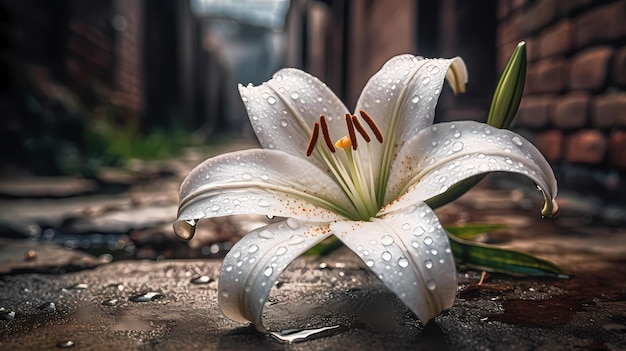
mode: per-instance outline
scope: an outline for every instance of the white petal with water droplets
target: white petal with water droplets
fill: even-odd
[[[342,214],[350,215],[354,208],[334,180],[310,162],[284,152],[273,150],[252,149],[225,154],[206,160],[191,171],[181,185],[178,221],[238,214],[256,214],[280,216],[311,220],[334,220],[342,218]]]
[[[446,232],[442,228],[435,213],[427,206],[422,203],[369,222],[340,222],[331,224],[331,228],[335,235],[360,257],[363,261],[400,300],[425,324],[431,319],[451,307],[454,302],[457,287],[455,266]]]
[[[325,115],[331,131],[341,130],[341,134],[333,135],[337,140],[347,132],[344,117],[348,110],[338,97],[322,82],[318,78],[297,69],[289,68],[280,70],[269,81],[258,86],[239,86],[239,90],[247,110],[254,130],[262,146],[267,149],[277,149],[300,157],[307,158],[305,152],[312,132],[314,122],[319,120],[320,115]],[[323,164],[318,158],[319,154],[315,153],[310,157],[319,165]]]
[[[251,321],[261,332],[266,332],[262,319],[262,310],[271,289],[281,273],[291,262],[303,253],[330,235],[330,231],[327,226],[321,226],[316,223],[300,222],[291,218],[291,223],[284,222],[274,223],[250,232],[234,245],[224,259],[218,283],[218,294],[219,304],[224,314],[231,319],[243,322]]]
[[[375,169],[374,177],[378,176],[377,172],[382,172],[382,183],[386,179],[390,159],[403,140],[407,140],[421,129],[428,127],[433,123],[435,109],[443,83],[450,66],[454,64],[455,72],[454,89],[460,89],[467,81],[467,73],[464,63],[460,58],[446,59],[426,59],[409,55],[400,55],[391,59],[369,80],[359,98],[356,108],[356,113],[363,109],[376,121],[387,143],[382,145],[375,142],[371,143],[371,153],[361,148],[360,154],[362,158],[370,160],[375,165],[380,165],[380,169]]]
[[[406,207],[413,203],[424,201],[444,192],[451,186],[464,179],[477,174],[499,171],[517,173],[527,176],[541,188],[547,205],[552,208],[557,189],[557,184],[552,169],[540,151],[524,138],[509,130],[495,128],[485,124],[472,121],[459,121],[455,122],[437,124],[422,131],[404,144],[392,163],[387,191],[385,197],[387,204],[401,195],[402,196],[380,212],[392,211]]]

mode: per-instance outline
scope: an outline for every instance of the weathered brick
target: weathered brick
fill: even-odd
[[[601,46],[588,49],[578,54],[572,59],[569,75],[569,85],[572,90],[583,89],[597,90],[603,87],[606,81],[609,68],[610,59],[613,54],[613,49],[608,46]]]
[[[599,128],[610,128],[618,126],[626,126],[626,93],[622,92],[600,96],[595,98],[593,102],[592,111],[592,117],[593,125]]]
[[[549,120],[552,112],[553,104],[553,96],[549,95],[542,95],[538,96],[524,96],[521,102],[517,117],[516,118],[516,124],[527,127],[538,128],[545,126]]]
[[[543,93],[558,92],[564,89],[567,84],[567,70],[568,64],[563,58],[548,58],[540,61],[529,66],[527,70],[527,81],[526,92],[531,93]]]
[[[614,59],[613,72],[612,76],[615,84],[623,86],[626,86],[626,46],[624,46],[615,53]]]
[[[511,2],[506,0],[502,0],[497,2],[497,20],[501,20],[507,17],[511,11]]]
[[[543,27],[549,23],[555,17],[556,11],[556,0],[538,0],[529,7],[524,14],[524,24],[525,34],[531,33]]]
[[[567,53],[571,50],[572,44],[572,25],[570,19],[565,19],[552,26],[542,31],[538,38],[539,44],[539,54],[541,58]]]
[[[546,158],[547,160],[551,161],[555,161],[559,160],[562,156],[563,152],[563,142],[564,138],[563,133],[559,130],[554,129],[539,133],[535,138],[534,143]]]
[[[604,159],[607,148],[607,141],[604,135],[599,130],[591,130],[582,130],[570,136],[566,139],[565,154],[565,158],[568,162],[577,163],[585,163],[596,164],[601,163]]]
[[[618,168],[626,170],[626,131],[621,130],[611,134],[609,138],[608,155],[610,164]]]
[[[590,97],[588,93],[584,92],[574,92],[557,99],[554,106],[554,113],[552,116],[552,122],[556,127],[563,128],[583,128],[587,122],[589,113]]]
[[[619,0],[612,3],[595,8],[580,15],[576,18],[575,33],[577,47],[582,48],[595,43],[600,43],[625,37],[626,35],[626,1]]]

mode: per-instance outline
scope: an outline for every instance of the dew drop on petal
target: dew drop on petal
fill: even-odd
[[[453,152],[457,152],[462,150],[464,146],[465,145],[461,142],[455,142],[452,146],[452,148],[451,148]]]
[[[425,230],[420,226],[416,227],[413,231],[413,235],[418,236],[419,236],[425,233]]]
[[[266,181],[268,181],[270,179],[269,176],[270,175],[264,174],[263,174],[260,176],[261,180]]]
[[[287,248],[282,246],[277,249],[275,254],[279,256],[285,254],[287,252]]]
[[[433,244],[433,239],[429,236],[425,238],[424,239],[424,244],[428,246]]]
[[[301,235],[296,234],[296,235],[291,236],[289,240],[289,244],[292,245],[296,245],[301,243],[304,242],[305,238]]]
[[[286,127],[288,126],[288,122],[287,121],[283,119],[280,123],[282,127]]]
[[[267,277],[271,276],[273,272],[273,268],[272,267],[268,267],[264,270],[263,274]]]
[[[294,218],[288,218],[286,221],[287,226],[291,229],[294,230],[298,229],[300,226],[300,224],[298,220]]]
[[[390,236],[388,235],[384,235],[381,239],[381,243],[386,246],[391,245],[394,243],[394,239]]]
[[[523,142],[522,141],[518,136],[514,136],[511,140],[515,145],[519,147],[523,146]]]
[[[435,290],[436,288],[436,282],[434,280],[430,279],[426,281],[426,287],[430,290]]]
[[[443,175],[439,177],[438,176],[437,182],[440,183],[444,183],[447,179],[447,177]]]
[[[411,100],[414,103],[418,103],[420,100],[420,96],[418,95],[414,95]]]
[[[227,290],[223,290],[221,293],[221,294],[224,298],[228,298],[230,295],[230,294]]]
[[[295,100],[297,100],[299,98],[299,94],[296,92],[292,92],[294,93],[291,93],[290,97]]]
[[[254,244],[251,244],[248,249],[249,254],[250,253],[254,253],[258,251],[259,249],[258,245]]]
[[[385,251],[381,254],[381,258],[386,261],[390,261],[392,258],[392,254],[390,253],[391,252]]]
[[[404,268],[408,266],[409,263],[407,258],[406,257],[402,257],[398,260],[398,264],[399,266]]]
[[[430,83],[431,79],[430,77],[424,77],[422,80],[422,85],[426,85]]]
[[[414,240],[411,244],[413,247],[417,249],[418,247],[419,249],[419,242],[415,241]]]
[[[241,256],[241,252],[240,251],[236,251],[233,253],[233,257],[235,258],[239,258]]]
[[[427,269],[432,269],[433,265],[433,262],[429,259],[428,259],[424,261],[424,264]]]
[[[249,173],[243,173],[242,175],[242,179],[247,180],[248,180],[252,179],[252,175]]]
[[[274,96],[270,96],[267,98],[267,102],[271,105],[275,104],[276,102],[276,98],[272,97]]]
[[[402,229],[405,230],[409,230],[411,228],[411,224],[409,223],[405,223],[402,225]]]
[[[265,199],[260,199],[257,203],[258,206],[263,207],[269,207],[271,204],[269,200]]]
[[[374,266],[374,261],[372,260],[367,260],[366,263],[367,266],[370,267]]]

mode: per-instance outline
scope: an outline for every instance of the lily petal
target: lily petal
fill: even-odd
[[[455,92],[463,92],[468,75],[464,62],[460,58],[446,59],[427,59],[410,55],[400,55],[391,59],[369,80],[361,94],[357,103],[356,112],[363,110],[375,119],[384,137],[388,142],[381,144],[372,143],[371,151],[366,154],[362,153],[361,157],[372,159],[373,164],[380,165],[381,178],[380,185],[386,184],[391,157],[399,145],[396,141],[407,140],[419,131],[432,125],[436,106],[445,77],[448,79]]]
[[[357,211],[333,179],[311,163],[298,157],[276,150],[251,149],[224,154],[205,161],[192,170],[182,183],[180,191],[180,199],[178,221],[238,214],[257,214],[299,218],[309,220],[328,221],[353,216]]]
[[[543,193],[545,204],[542,214],[546,216],[554,215],[558,209],[556,202],[557,184],[553,171],[540,151],[528,141],[512,131],[496,128],[485,124],[472,121],[462,121],[437,124],[420,132],[405,144],[394,159],[391,167],[389,184],[385,198],[387,203],[402,195],[380,211],[385,213],[406,207],[413,203],[427,200],[446,191],[453,184],[477,174],[499,171],[517,173],[527,176],[536,183]]]
[[[457,289],[455,265],[446,233],[435,214],[426,204],[422,203],[369,222],[343,222],[331,223],[330,227],[337,237],[361,258],[365,263],[381,280],[424,324],[453,305]]]
[[[344,133],[346,129],[344,117],[348,110],[338,97],[322,82],[318,78],[297,69],[287,68],[279,71],[268,81],[259,86],[239,86],[239,90],[249,115],[252,125],[261,145],[266,149],[278,149],[299,157],[306,158],[306,147],[312,134],[314,122],[319,120],[320,114],[325,116],[331,130],[340,128]],[[310,157],[319,165],[324,165],[316,152]],[[340,138],[345,134],[334,136]]]
[[[272,287],[284,269],[297,257],[330,235],[329,228],[318,223],[305,223],[291,218],[285,221],[271,224],[250,232],[234,245],[224,259],[218,283],[218,293],[219,305],[226,316],[234,320],[244,322],[251,321],[260,332],[267,332],[262,321],[262,310]]]

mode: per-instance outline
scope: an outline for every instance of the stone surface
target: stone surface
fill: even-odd
[[[568,73],[568,63],[564,58],[554,57],[541,60],[529,66],[527,72],[526,93],[548,93],[559,92],[567,86]]]
[[[563,134],[560,130],[556,129],[546,131],[542,132],[537,135],[534,141],[534,143],[537,147],[549,161],[557,161],[562,157],[563,153],[563,146],[564,138]]]
[[[626,86],[626,45],[616,52],[614,57],[613,72],[613,82],[618,85],[622,86]]]
[[[523,126],[535,128],[539,128],[545,126],[551,118],[554,101],[554,97],[551,95],[538,95],[534,96],[530,95],[531,96],[526,96],[522,99],[518,113],[515,122],[516,123]]]
[[[572,24],[570,20],[566,18],[542,31],[538,38],[539,44],[539,49],[540,57],[544,58],[556,55],[561,55],[566,54],[571,50],[572,44]]]
[[[524,13],[524,19],[523,23],[526,34],[531,33],[543,27],[549,23],[554,17],[556,13],[556,0],[539,0],[532,3]]]
[[[581,15],[576,18],[576,28],[575,33],[576,39],[576,44],[579,49],[595,43],[602,43],[620,38],[626,36],[626,26],[623,24],[626,23],[626,2],[618,0],[605,5],[599,6]]]
[[[0,179],[0,197],[11,198],[22,197],[57,198],[88,194],[93,193],[97,190],[97,184],[93,181],[80,178],[41,177],[28,177],[20,179]]]
[[[588,49],[577,54],[572,60],[569,73],[569,87],[573,90],[580,89],[597,90],[602,88],[607,79],[610,67],[609,63],[613,53],[613,48],[606,46]]]
[[[609,160],[612,165],[621,169],[624,170],[626,169],[626,131],[616,131],[610,135],[609,140]]]

